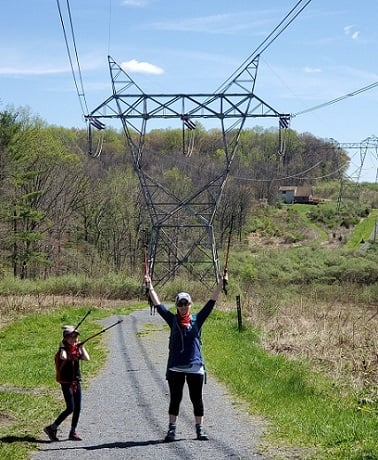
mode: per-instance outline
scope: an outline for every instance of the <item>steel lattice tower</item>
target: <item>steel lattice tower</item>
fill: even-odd
[[[378,182],[378,136],[370,136],[360,142],[341,143],[334,139],[332,139],[332,143],[341,151],[346,150],[351,150],[359,153],[359,163],[349,176],[347,180],[342,176],[340,180],[340,186],[337,203],[337,210],[339,213],[340,210],[346,186],[352,187],[355,201],[360,207],[360,185],[361,173],[365,163],[366,157],[368,153],[375,158],[376,165],[375,170],[375,182]]]
[[[151,222],[151,230],[148,253],[150,273],[156,284],[163,284],[171,278],[182,268],[186,269],[192,278],[198,279],[207,286],[213,285],[220,268],[218,258],[213,226],[217,206],[222,195],[238,145],[239,137],[247,119],[259,117],[279,117],[279,129],[288,127],[290,115],[280,113],[254,94],[254,90],[259,54],[250,60],[241,70],[218,91],[213,94],[146,94],[112,58],[108,57],[112,86],[112,95],[88,115],[89,128],[103,129],[107,120],[114,118],[121,120],[133,162],[134,168],[139,180]],[[204,173],[207,177],[198,189],[192,190],[187,194],[169,188],[169,184],[163,183],[161,175],[154,175],[151,166],[144,161],[145,140],[148,122],[157,119],[179,121],[183,132],[180,162],[184,164],[183,180],[201,171],[191,171],[186,144],[189,135],[196,127],[196,120],[205,119],[217,119],[219,122],[225,161],[213,171]],[[156,157],[156,162],[162,161],[160,157]]]

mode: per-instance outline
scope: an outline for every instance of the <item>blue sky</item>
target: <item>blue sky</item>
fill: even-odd
[[[110,55],[120,64],[125,65],[129,74],[146,93],[210,93],[216,90],[252,53],[296,4],[297,0],[191,0],[186,2],[175,0],[69,0],[87,105],[90,112],[112,94],[106,56]],[[341,143],[360,142],[370,136],[378,135],[378,86],[322,108],[300,113],[378,82],[378,29],[376,25],[378,6],[377,0],[312,0],[293,22],[261,55],[254,93],[279,112],[296,114],[290,126],[299,133],[308,132],[320,138],[332,138]],[[26,107],[50,124],[68,127],[86,128],[71,71],[56,0],[17,0],[3,2],[0,23],[0,109]],[[375,181],[378,160],[377,153],[370,150],[367,154],[361,179]],[[352,165],[349,173],[353,178],[360,165],[360,153],[351,149]],[[59,0],[68,29],[67,0]],[[262,121],[254,120],[252,125],[266,126]]]

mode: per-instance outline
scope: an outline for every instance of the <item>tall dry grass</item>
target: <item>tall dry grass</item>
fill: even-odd
[[[378,377],[378,304],[374,302],[364,303],[357,301],[363,294],[357,295],[353,286],[345,286],[339,290],[341,294],[325,301],[324,296],[297,294],[287,298],[283,293],[272,295],[250,294],[244,298],[243,313],[246,322],[262,331],[262,340],[264,348],[274,353],[282,354],[291,359],[304,359],[310,362],[312,367],[325,373],[330,376],[348,391],[356,391],[375,396]]]

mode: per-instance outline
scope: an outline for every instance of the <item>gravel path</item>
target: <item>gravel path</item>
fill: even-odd
[[[261,460],[256,447],[263,430],[263,423],[256,418],[249,415],[243,408],[212,375],[208,375],[207,383],[204,387],[205,419],[204,425],[210,437],[209,441],[197,441],[195,437],[194,418],[186,387],[177,425],[177,442],[167,443],[162,442],[167,430],[168,420],[168,386],[164,376],[168,349],[168,329],[159,315],[150,315],[149,310],[141,310],[126,316],[109,318],[101,324],[107,326],[122,318],[122,323],[104,334],[104,340],[110,351],[106,365],[99,375],[83,391],[83,407],[78,430],[84,441],[76,442],[67,440],[70,418],[63,423],[58,432],[61,441],[56,443],[42,442],[39,451],[31,456],[32,460],[84,459],[141,459],[145,460],[184,459],[208,460],[235,459]],[[85,380],[85,362],[82,374]],[[43,433],[41,438],[48,439]]]

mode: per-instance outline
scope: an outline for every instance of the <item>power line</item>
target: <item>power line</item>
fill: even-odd
[[[110,55],[111,34],[112,20],[112,0],[109,0],[109,11],[108,28],[108,55]]]
[[[320,176],[313,177],[309,176],[301,177],[300,176],[306,173],[320,165],[324,161],[320,161],[306,170],[290,175],[282,177],[275,177],[267,179],[260,179],[250,178],[238,176],[229,176],[237,180],[260,183],[263,182],[279,182],[283,180],[291,179],[295,178],[300,180],[303,179],[310,180],[321,179],[325,178],[330,177],[343,170],[343,166],[342,166],[327,174]]]
[[[69,23],[71,34],[72,44],[74,51],[76,62],[78,76],[78,80],[76,77],[75,70],[71,53],[69,41],[67,33],[59,0],[57,0],[57,5],[64,36],[67,52],[73,77],[83,116],[84,116],[89,112],[86,100],[82,76],[81,68],[78,55],[75,36],[69,0],[66,0],[68,15],[69,19]]]
[[[293,117],[307,113],[336,103],[341,101],[349,97],[352,97],[356,95],[374,88],[378,86],[378,81],[376,82],[371,84],[367,86],[361,88],[345,95],[332,100],[307,109],[296,113],[291,115]]]
[[[241,75],[245,69],[247,65],[264,52],[286,29],[294,20],[307,6],[312,0],[308,0],[291,18],[291,16],[304,0],[299,0],[296,4],[286,15],[267,37],[263,41],[255,50],[239,67],[215,92],[216,93],[224,91],[231,85],[233,81]]]

